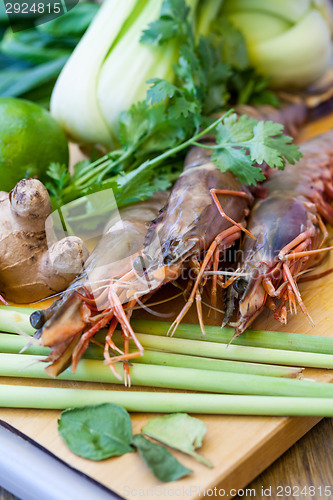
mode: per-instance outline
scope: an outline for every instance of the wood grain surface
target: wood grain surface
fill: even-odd
[[[177,488],[186,488],[186,498],[199,498],[200,492],[216,486],[226,490],[243,488],[263,471],[316,424],[321,419],[315,418],[293,418],[230,416],[206,416],[203,409],[202,418],[207,426],[207,432],[201,452],[214,463],[214,469],[209,469],[187,457],[174,453],[185,465],[194,470],[194,474],[184,479],[165,486],[164,492],[167,497]],[[0,418],[21,430],[64,460],[127,498],[138,496],[140,491],[158,492],[161,486],[135,453],[97,463],[85,460],[72,454],[61,440],[57,433],[57,419],[60,411],[49,411],[18,409],[0,409]],[[290,319],[287,327],[282,327],[272,319],[270,311],[264,312],[253,327],[270,330],[289,331],[297,333],[310,333],[316,335],[333,335],[333,295],[331,291],[333,284],[333,274],[321,279],[301,285],[302,296],[316,325],[315,329],[311,328],[306,319],[301,313]],[[102,388],[106,390],[120,390],[119,386],[103,384],[74,383],[49,380],[40,381],[2,378],[0,383],[85,388]],[[304,140],[333,127],[333,116],[305,128],[300,139]],[[333,373],[328,370],[306,370],[304,376],[328,382],[333,380]],[[139,431],[151,415],[132,414],[133,432]],[[175,314],[183,305],[176,301],[165,305],[166,311],[172,308]],[[333,254],[322,269],[333,267]],[[193,312],[186,317],[186,321],[197,321]]]

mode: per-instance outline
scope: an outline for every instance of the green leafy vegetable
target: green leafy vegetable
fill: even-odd
[[[187,468],[180,463],[167,449],[160,445],[153,443],[140,434],[138,434],[133,436],[132,442],[148,466],[159,480],[166,482],[177,480],[192,473],[193,471]]]
[[[115,404],[105,403],[106,404],[94,405],[64,410],[58,422],[58,431],[70,449],[79,456],[93,460],[102,460],[113,456],[117,456],[134,451],[131,445],[132,434],[130,417],[125,409]]]
[[[195,449],[201,447],[202,443],[202,439],[207,430],[205,424],[200,420],[183,413],[178,413],[150,419],[147,424],[143,427],[142,432],[147,435],[166,445],[183,452],[191,456],[209,467],[212,467],[211,462],[194,451]]]

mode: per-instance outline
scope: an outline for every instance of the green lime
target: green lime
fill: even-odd
[[[10,191],[20,179],[27,177],[36,177],[43,181],[47,169],[52,161],[67,165],[69,156],[67,139],[64,133],[56,121],[45,109],[34,103],[25,100],[13,98],[0,98],[0,191]]]

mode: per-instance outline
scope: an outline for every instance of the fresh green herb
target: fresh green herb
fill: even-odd
[[[175,481],[192,473],[193,471],[182,465],[167,449],[160,445],[153,443],[140,434],[138,434],[133,436],[132,442],[148,466],[159,480],[164,482]]]
[[[183,413],[178,413],[150,419],[147,424],[143,427],[142,432],[148,436],[162,443],[189,455],[209,467],[212,467],[211,462],[194,451],[196,448],[200,448],[202,444],[202,439],[205,434],[207,429],[204,423],[200,420]]]
[[[106,403],[99,405],[95,405],[65,410],[58,421],[58,431],[70,449],[77,455],[94,460],[102,460],[113,456],[117,456],[134,451],[131,445],[132,434],[130,417],[125,409],[115,404]]]
[[[118,170],[122,161],[127,162],[132,150],[133,146],[128,138],[124,150],[115,151],[91,164],[86,164],[79,170],[80,174],[70,179],[67,185],[63,183],[65,173],[63,169],[58,168],[58,178],[56,178],[56,168],[52,170],[50,178],[49,189],[55,197],[58,204],[60,199],[63,204],[70,202],[80,193],[85,196],[95,191],[112,188],[114,193],[118,208],[128,203],[144,199],[150,196],[159,189],[168,187],[177,176],[180,168],[177,164],[167,163],[166,159],[173,158],[193,144],[206,147],[198,142],[200,138],[217,129],[216,145],[208,148],[213,149],[212,159],[223,172],[229,170],[233,172],[241,181],[247,184],[255,184],[257,180],[263,180],[263,174],[260,167],[255,164],[266,162],[272,167],[276,166],[283,168],[286,160],[293,162],[301,157],[298,147],[290,143],[292,139],[283,135],[281,125],[270,122],[266,123],[244,116],[237,120],[236,114],[230,114],[232,110],[200,132],[152,159],[147,160],[137,167],[126,172]],[[155,176],[155,168],[160,167],[160,177]],[[135,129],[131,127],[130,134],[135,135]],[[147,130],[148,126],[143,125],[141,130]],[[112,176],[103,180],[112,171]]]
[[[237,176],[241,182],[250,185],[255,185],[257,181],[262,181],[265,177],[259,166],[264,162],[272,168],[277,167],[282,170],[285,167],[286,161],[293,164],[302,157],[297,145],[291,144],[292,138],[283,134],[283,125],[271,122],[257,121],[245,115],[241,116],[238,120],[236,115],[232,114],[217,126],[216,146],[213,146],[212,160],[219,167],[222,172],[229,170]]]
[[[132,435],[131,423],[129,414],[123,407],[112,403],[105,403],[75,408],[69,408],[62,413],[58,422],[58,430],[61,436],[74,454],[93,460],[101,460],[135,451],[133,446],[137,449],[148,466],[160,481],[173,481],[192,473],[191,469],[186,468],[163,446],[153,443],[140,434]],[[199,434],[190,438],[195,440],[194,447],[201,445],[201,434],[206,429],[204,424],[200,421],[183,414],[181,422],[184,427],[184,418],[188,417],[188,422],[192,427],[192,433]],[[195,452],[191,453],[191,444],[187,445],[184,439],[183,444],[185,452],[197,458]],[[178,433],[182,432],[182,428],[178,428],[180,419],[176,416],[174,424]],[[192,420],[196,421],[194,425]]]

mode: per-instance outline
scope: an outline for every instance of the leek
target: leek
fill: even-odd
[[[226,0],[224,7],[226,12],[242,12],[240,11],[264,12],[280,18],[292,23],[299,21],[306,13],[310,8],[311,4],[311,0],[271,0],[267,1],[263,0]]]
[[[141,14],[135,18],[131,27],[127,32],[110,51],[105,60],[99,74],[97,89],[97,99],[104,118],[110,130],[116,131],[120,113],[130,108],[131,104],[145,99],[146,92],[149,87],[146,82],[150,77],[166,79],[170,81],[174,79],[172,65],[176,62],[178,49],[175,42],[162,47],[152,47],[140,44],[141,30],[160,14],[162,0],[149,0]]]
[[[130,368],[131,385],[208,392],[234,394],[324,398],[333,397],[333,385],[314,381],[292,379],[216,371],[153,365],[133,364]],[[123,367],[122,363],[114,363],[115,367],[122,379],[118,379],[110,369],[99,360],[91,360],[81,359],[75,374],[69,368],[56,377],[60,380],[75,381],[98,382],[116,384],[124,384]],[[30,355],[0,354],[0,376],[26,378],[49,379],[49,375],[44,370],[43,363],[39,362],[46,358]]]
[[[177,412],[215,414],[285,416],[302,416],[333,417],[333,398],[304,398],[257,396],[179,393],[124,391],[96,390],[53,388],[10,385],[0,384],[0,407],[19,408],[63,409],[109,402],[122,406],[130,412],[149,412],[168,413]]]

